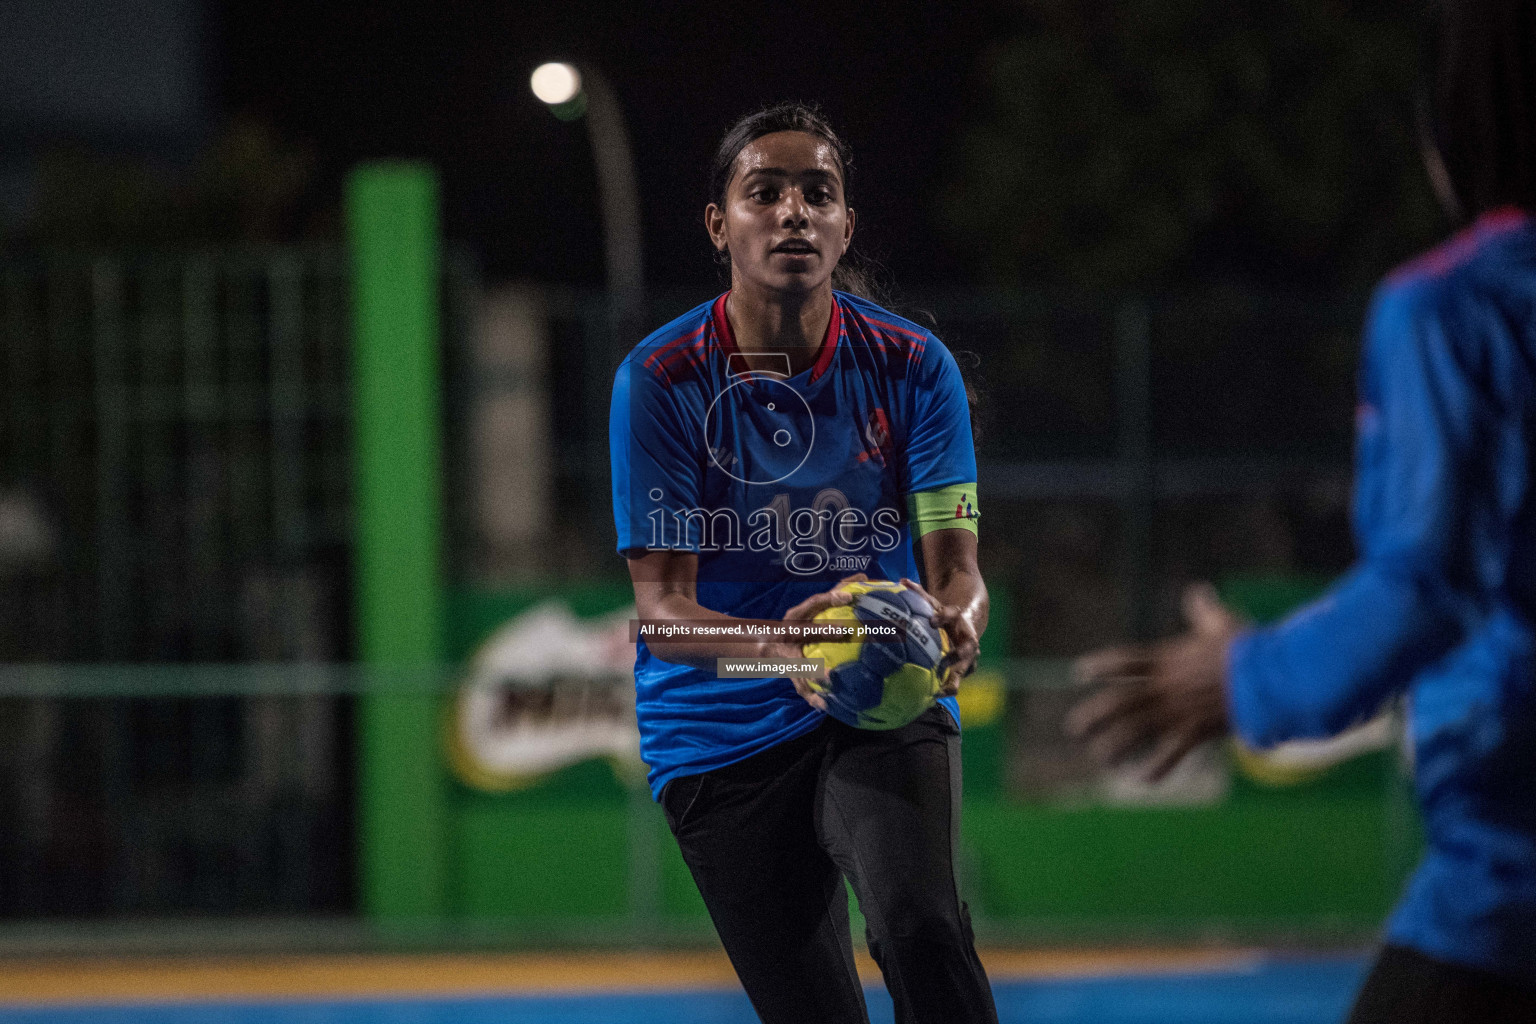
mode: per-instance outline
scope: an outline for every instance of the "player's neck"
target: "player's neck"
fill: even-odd
[[[727,299],[726,312],[737,349],[749,357],[759,353],[781,353],[789,359],[791,374],[797,374],[814,364],[824,340],[832,312],[832,290],[830,282],[810,292],[790,295],[745,287],[736,281]]]

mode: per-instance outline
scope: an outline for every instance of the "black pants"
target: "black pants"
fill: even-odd
[[[844,876],[850,880],[868,924],[867,941],[894,1001],[897,1024],[995,1024],[997,1018],[988,982],[975,950],[969,914],[955,886],[954,857],[960,806],[960,741],[958,729],[943,708],[934,707],[908,726],[886,732],[856,730],[829,719],[811,733],[724,768],[671,781],[660,796],[664,810],[730,959],[760,1019],[767,1024],[866,1024],[868,1018],[852,952]]]
[[[1408,948],[1388,945],[1381,952],[1365,982],[1348,1019],[1348,1024],[1528,1024],[1536,1020],[1536,988],[1479,970],[1445,963]]]

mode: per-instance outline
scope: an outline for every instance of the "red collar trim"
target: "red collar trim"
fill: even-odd
[[[1390,281],[1400,281],[1422,274],[1432,276],[1444,275],[1474,256],[1490,238],[1523,225],[1530,220],[1530,213],[1516,206],[1504,206],[1483,212],[1471,223],[1435,247],[1395,269],[1387,276]]]
[[[830,367],[840,338],[842,322],[840,306],[835,293],[832,297],[832,307],[827,329],[816,360],[812,367],[810,380],[814,381],[820,378]]]
[[[728,290],[718,296],[712,306],[711,317],[715,332],[721,348],[725,355],[729,367],[731,357],[739,351],[736,345],[733,333],[726,314],[726,304],[730,292]]]
[[[1529,219],[1530,214],[1519,206],[1507,205],[1484,212],[1476,220],[1473,226],[1479,229],[1499,229],[1519,224]]]
[[[842,322],[840,304],[834,294],[827,330],[819,349],[817,357],[812,366],[810,380],[814,382],[822,376],[830,366],[841,334]],[[739,352],[726,312],[726,304],[730,291],[719,295],[712,306],[711,317],[719,343],[729,365],[730,357]]]

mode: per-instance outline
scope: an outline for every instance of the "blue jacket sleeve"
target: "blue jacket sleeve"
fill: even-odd
[[[1357,418],[1355,528],[1362,560],[1324,596],[1274,627],[1248,631],[1236,640],[1229,654],[1229,702],[1234,729],[1249,744],[1262,748],[1288,739],[1330,736],[1370,716],[1419,672],[1458,643],[1475,599],[1466,524],[1478,482],[1478,439],[1489,404],[1479,396],[1468,368],[1469,332],[1449,330],[1432,281],[1387,286],[1377,295],[1367,326],[1361,402]]]
[[[612,491],[618,551],[622,553],[643,549],[699,550],[698,520],[686,514],[701,501],[703,426],[673,389],[636,360],[627,358],[618,370],[611,399],[609,436]]]

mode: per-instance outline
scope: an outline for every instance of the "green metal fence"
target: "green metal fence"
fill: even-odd
[[[348,539],[347,356],[346,278],[337,252],[316,250],[237,254],[219,252],[137,256],[110,254],[43,255],[0,262],[0,355],[7,402],[0,480],[40,518],[51,551],[29,564],[17,551],[4,582],[8,605],[31,613],[8,621],[0,642],[5,661],[325,659],[343,655],[324,624],[342,613],[341,557]]]
[[[0,920],[330,914],[349,922],[357,909],[353,703],[359,695],[412,691],[416,702],[453,682],[452,667],[401,676],[353,667],[350,269],[340,248],[11,255],[0,261],[0,682],[0,833]],[[920,301],[952,348],[975,351],[987,410],[981,448],[989,582],[1013,595],[1011,654],[1063,655],[1126,633],[1166,628],[1179,579],[1245,567],[1339,569],[1348,555],[1342,537],[1347,487],[1348,381],[1309,396],[1307,381],[1340,377],[1354,318],[1348,304],[1234,296],[1154,303],[970,295]],[[629,841],[656,822],[651,804],[615,783],[564,808],[558,789],[495,800],[444,778],[454,885],[428,931],[628,936],[699,929],[698,909],[667,847]],[[981,919],[1004,934],[1064,934],[1110,918],[1073,916],[1072,906],[1134,906],[1136,893],[1177,891],[1143,863],[1100,859],[1095,890],[1073,889],[1067,851],[1132,841],[1127,808],[1104,808],[1086,791],[1030,789],[1029,765],[1069,765],[1072,751],[1048,747],[1051,661],[1010,662],[1006,725],[968,739],[969,802]],[[601,294],[550,293],[547,324],[555,487],[564,567],[584,578],[616,576],[607,494],[606,409],[613,369],[626,346]],[[1296,828],[1365,832],[1322,876],[1366,882],[1340,905],[1350,928],[1363,927],[1386,899],[1381,843],[1412,830],[1379,824],[1403,806],[1394,780],[1341,802],[1278,795],[1254,805],[1249,828],[1211,808],[1147,809],[1147,832],[1173,859],[1211,866],[1181,841],[1210,813],[1236,849],[1285,804]],[[466,344],[478,289],[472,262],[450,253],[442,268],[448,550],[455,574],[467,576],[465,410],[492,382],[475,379]],[[1184,925],[1146,903],[1146,927],[1239,927],[1237,889],[1192,906]],[[585,917],[524,904],[579,876],[562,858],[598,856],[598,873],[580,883]],[[1216,339],[1236,332],[1267,339],[1277,354],[1254,367],[1222,361]],[[660,324],[704,296],[656,297],[650,320]],[[1288,434],[1243,409],[1306,410]],[[1323,903],[1290,905],[1306,928],[1327,917]],[[505,865],[535,865],[514,892]],[[1121,870],[1148,879],[1146,891],[1117,882]],[[537,843],[565,835],[569,854]],[[1306,369],[1283,384],[1287,360]]]
[[[193,678],[195,695],[143,681],[147,663],[344,663],[350,658],[352,507],[350,274],[344,249],[310,248],[145,252],[34,252],[0,259],[0,608],[0,663],[32,680],[65,679],[59,688],[31,686],[6,698],[0,733],[0,917],[340,911],[353,905],[351,699],[330,683],[301,695],[286,676],[279,696],[244,687],[207,688],[205,675],[148,669],[150,679]],[[473,264],[452,253],[443,263],[444,340],[451,345],[464,329],[475,284]]]

